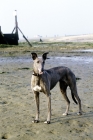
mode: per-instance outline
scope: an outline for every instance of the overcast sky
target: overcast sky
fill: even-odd
[[[54,37],[54,35],[62,36],[69,35],[89,34],[92,34],[93,32],[93,0],[0,0],[0,24],[3,33],[11,33],[15,25],[15,19],[13,15],[13,11],[16,10],[17,10],[17,15],[19,28],[22,30],[26,37],[28,36],[28,38],[32,38],[38,35],[40,35],[44,37]]]

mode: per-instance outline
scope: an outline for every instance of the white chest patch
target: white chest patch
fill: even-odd
[[[35,91],[40,92],[41,91],[41,87],[37,85],[32,89]]]

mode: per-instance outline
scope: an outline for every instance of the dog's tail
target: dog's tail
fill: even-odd
[[[71,93],[73,101],[77,104],[78,104],[75,98],[73,93]]]

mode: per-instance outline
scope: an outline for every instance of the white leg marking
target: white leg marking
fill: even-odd
[[[41,91],[41,87],[37,85],[32,89],[35,91],[40,92]]]
[[[63,116],[67,116],[69,114],[67,113],[63,113]]]

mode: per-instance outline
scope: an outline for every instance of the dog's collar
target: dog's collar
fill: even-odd
[[[37,76],[41,76],[37,73],[33,73],[32,75]]]

